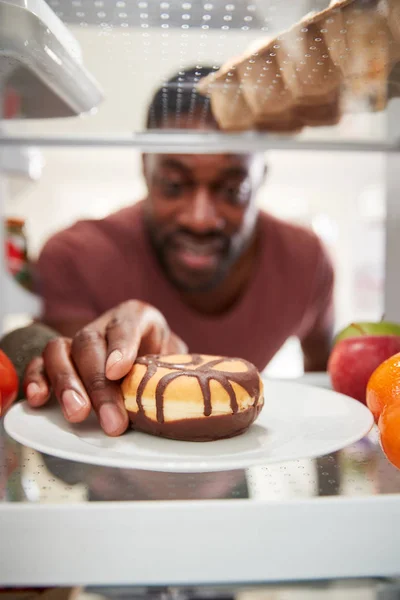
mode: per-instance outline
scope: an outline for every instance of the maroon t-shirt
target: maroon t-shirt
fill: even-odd
[[[215,316],[205,315],[193,310],[183,302],[178,291],[165,276],[153,252],[143,224],[142,203],[138,203],[101,220],[80,221],[68,229],[57,234],[47,242],[38,260],[39,291],[44,301],[44,319],[49,322],[84,319],[89,322],[107,310],[129,299],[141,300],[158,308],[165,316],[172,330],[184,340],[192,352],[242,357],[252,362],[260,369],[264,368],[288,337],[297,336],[301,339],[324,328],[332,317],[333,275],[332,266],[317,236],[305,229],[279,220],[261,211],[260,218],[262,234],[259,253],[253,276],[245,291],[232,308],[222,315]]]

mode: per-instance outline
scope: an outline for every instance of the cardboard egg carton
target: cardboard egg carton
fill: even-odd
[[[210,97],[213,114],[222,130],[235,131],[251,129],[291,133],[300,131],[304,126],[324,126],[337,124],[343,113],[350,110],[380,111],[386,108],[389,97],[400,96],[400,68],[395,66],[400,62],[400,0],[340,0],[321,12],[309,14],[294,26],[275,37],[251,47],[241,56],[229,61],[218,70],[199,82],[199,92]]]

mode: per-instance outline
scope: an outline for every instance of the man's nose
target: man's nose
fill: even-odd
[[[211,191],[205,186],[198,186],[195,190],[190,202],[188,202],[184,217],[185,222],[182,224],[199,233],[222,228],[223,224],[223,219],[219,214],[216,200],[212,195]]]

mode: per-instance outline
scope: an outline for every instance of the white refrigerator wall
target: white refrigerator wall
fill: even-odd
[[[266,158],[270,171],[259,197],[260,206],[284,218],[312,226],[330,247],[337,272],[336,296],[337,328],[355,318],[380,318],[383,304],[384,231],[384,192],[385,158],[380,154],[368,154],[282,151],[269,153]],[[110,31],[80,27],[72,29],[82,47],[85,64],[101,84],[107,98],[96,115],[66,120],[16,123],[10,123],[7,128],[13,132],[50,135],[54,133],[124,133],[142,128],[147,101],[160,81],[181,68],[195,63],[216,64],[241,51],[251,37],[242,33],[222,39],[221,32],[193,33],[188,38],[179,30],[169,30],[160,42],[160,31],[140,32],[134,36],[130,31]],[[34,257],[51,234],[82,217],[101,217],[144,196],[145,190],[141,176],[140,155],[133,150],[110,148],[73,149],[59,148],[42,150],[46,163],[40,181],[29,182],[14,178],[9,181],[6,211],[9,216],[20,216],[26,219],[31,253]]]

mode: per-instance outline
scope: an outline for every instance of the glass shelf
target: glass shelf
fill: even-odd
[[[0,147],[13,147],[22,145],[37,146],[44,148],[78,148],[83,147],[100,148],[130,148],[144,152],[177,154],[190,153],[203,154],[221,152],[261,152],[271,150],[283,150],[343,152],[373,152],[396,153],[400,152],[400,140],[358,139],[353,140],[337,138],[326,139],[315,137],[295,139],[287,136],[272,136],[256,133],[229,134],[217,133],[201,133],[194,131],[181,132],[172,130],[158,133],[149,132],[137,133],[130,135],[95,135],[91,136],[81,135],[29,135],[0,136]]]
[[[262,94],[272,93],[278,84],[276,79],[263,88],[262,69],[276,69],[275,76],[289,79],[282,56],[277,65],[268,66],[275,54],[267,44],[311,12],[325,9],[329,2],[318,0],[247,0],[243,2],[213,1],[196,2],[151,0],[49,0],[49,6],[68,27],[80,45],[85,66],[103,88],[105,99],[96,111],[79,117],[45,120],[7,120],[3,134],[13,138],[13,143],[40,143],[44,146],[70,145],[129,146],[150,151],[195,151],[255,149],[283,148],[314,149],[322,148],[379,151],[397,151],[400,130],[398,117],[400,101],[396,99],[400,81],[397,64],[398,40],[394,0],[386,0],[391,20],[370,23],[368,16],[377,14],[378,6],[374,0],[343,0],[356,8],[354,29],[343,29],[338,38],[317,38],[310,19],[299,28],[303,35],[311,35],[316,46],[298,58],[299,69],[307,67],[308,71],[297,78],[297,94],[301,83],[306,103],[311,101],[302,131],[277,136],[270,128],[275,116],[262,126],[264,133],[236,132],[236,121],[221,129],[230,135],[225,138],[180,130],[178,107],[175,112],[175,122],[162,122],[163,135],[145,130],[146,112],[151,98],[156,89],[164,85],[164,102],[175,102],[180,92],[178,84],[168,84],[169,77],[190,67],[199,68],[210,67],[214,74],[221,65],[238,56],[244,57],[232,70],[239,74],[239,63],[259,77],[249,85],[244,76],[233,84],[228,77],[216,83],[249,102],[255,89],[261,88]],[[377,60],[386,51],[382,59],[386,78],[383,84],[380,63],[365,75],[352,77],[351,84],[339,86],[342,119],[335,125],[311,127],[314,100],[307,95],[311,88],[316,93],[319,62],[324,66],[339,42],[348,43],[352,62],[358,53],[361,63],[369,60],[369,46],[377,47]],[[314,52],[320,53],[319,42],[328,49],[315,66],[307,65]],[[204,96],[214,109],[213,94],[219,91],[214,85]],[[333,72],[323,76],[328,83],[344,65],[334,64]],[[196,75],[189,85],[194,88],[203,77]],[[261,128],[258,121],[248,129]],[[323,31],[322,20],[317,26]],[[312,86],[302,85],[312,80]],[[197,98],[192,108],[195,113]],[[257,112],[259,105],[250,109]],[[288,54],[292,47],[285,47]]]

